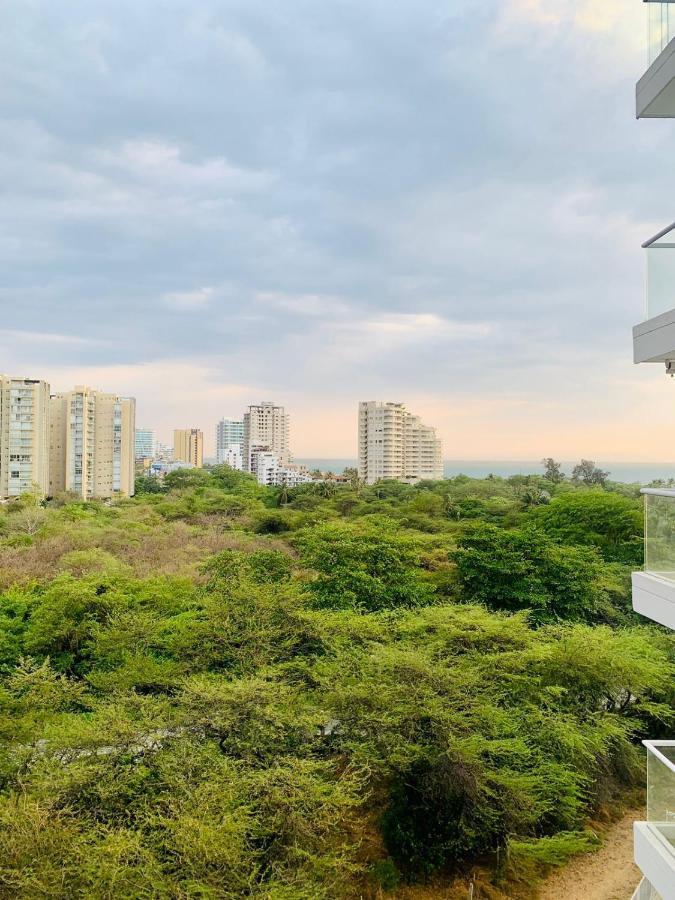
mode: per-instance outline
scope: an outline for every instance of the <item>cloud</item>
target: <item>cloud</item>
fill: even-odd
[[[118,149],[101,151],[99,155],[100,162],[108,169],[117,170],[142,184],[144,188],[157,184],[168,186],[172,191],[191,190],[201,191],[208,190],[235,193],[243,191],[257,191],[269,186],[271,179],[270,173],[250,170],[232,165],[223,156],[191,161],[185,158],[179,146],[160,140],[125,140]]]
[[[3,336],[3,368],[134,393],[139,399],[139,420],[167,429],[190,420],[210,434],[214,421],[268,395],[294,410],[295,442],[304,454],[353,451],[355,404],[364,397],[401,398],[440,424],[453,456],[522,454],[526,445],[572,456],[593,452],[610,459],[624,446],[637,455],[640,441],[625,424],[667,404],[657,373],[632,369],[629,330],[643,312],[643,261],[638,244],[670,220],[675,173],[654,163],[670,154],[669,123],[635,123],[630,98],[643,61],[641,4],[603,0],[490,0],[479,7],[408,0],[391,5],[293,0],[281,7],[259,0],[204,0],[195,6],[121,0],[115,4],[7,0],[0,13],[0,263],[3,273],[0,304],[14,333]],[[654,454],[673,443],[659,439]]]
[[[515,27],[524,21],[546,28],[572,27],[596,33],[619,34],[624,28],[627,32],[636,17],[636,5],[631,9],[628,3],[618,3],[613,0],[578,0],[572,3],[567,0],[506,0],[503,6],[502,23],[508,23]]]
[[[350,314],[350,306],[341,298],[327,295],[313,294],[291,294],[280,291],[261,291],[256,294],[255,299],[260,305],[271,310],[280,310],[299,315],[312,317],[323,316],[329,319]]]
[[[163,295],[161,299],[163,304],[170,309],[181,311],[190,311],[201,310],[208,306],[214,294],[214,289],[210,286],[189,291],[179,292],[171,292]]]
[[[486,339],[492,334],[492,328],[489,322],[465,322],[448,320],[432,313],[405,313],[407,314],[386,315],[373,319],[355,323],[348,327],[350,331],[363,337],[363,343],[373,342],[390,351],[409,344],[426,344],[462,340]]]

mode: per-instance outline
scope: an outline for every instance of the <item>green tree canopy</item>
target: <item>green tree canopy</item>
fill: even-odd
[[[318,607],[338,609],[357,609],[367,612],[390,608],[422,605],[432,601],[433,588],[419,573],[419,549],[411,538],[397,535],[394,523],[381,519],[376,528],[372,522],[359,528],[343,524],[326,524],[301,533],[295,541],[301,551],[303,563],[318,573],[309,583],[309,589]]]
[[[643,514],[640,502],[616,493],[597,490],[577,491],[557,495],[548,505],[533,512],[533,522],[550,536],[563,543],[597,547],[607,560],[638,566],[642,563]]]

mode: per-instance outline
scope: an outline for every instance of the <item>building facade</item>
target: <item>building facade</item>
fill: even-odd
[[[280,465],[278,456],[265,447],[255,447],[251,450],[250,463],[250,471],[256,478],[259,484],[267,486],[273,486],[277,484]]]
[[[645,740],[647,759],[647,807],[645,820],[634,822],[634,860],[645,877],[634,893],[634,900],[675,900],[675,740]],[[645,569],[632,574],[632,602],[635,611],[669,629],[675,629],[675,490],[653,488],[643,490],[645,506]],[[644,243],[647,270],[645,318],[633,330],[634,363],[657,363],[664,367],[667,374],[675,374],[675,222]],[[675,118],[675,3],[650,0],[645,5],[649,21],[649,67],[636,85],[637,118]]]
[[[33,379],[0,375],[0,497],[6,500],[34,491],[39,497],[49,494],[49,386],[45,381]]]
[[[218,449],[217,454],[217,460],[218,464],[223,464],[239,471],[243,471],[243,465],[242,444],[236,443]]]
[[[154,430],[145,428],[135,429],[135,459],[151,459],[155,457],[157,448],[156,434]]]
[[[289,417],[284,408],[268,401],[264,401],[259,404],[249,406],[243,418],[243,461],[244,471],[252,472],[252,454],[255,448],[265,448],[277,457],[281,466],[286,468],[291,462],[291,457],[289,443]]]
[[[186,462],[190,463],[197,468],[203,468],[203,432],[195,428],[188,429],[178,429],[174,430],[174,438],[173,457],[176,462]]]
[[[244,424],[243,420],[239,420],[224,418],[217,423],[215,436],[216,458],[218,463],[223,463],[232,464],[227,460],[231,459],[231,455],[234,447],[239,446],[239,455],[243,456]]]
[[[441,480],[444,476],[441,440],[437,436],[435,428],[424,424],[420,417],[408,414],[404,420],[404,480],[408,481],[433,480]]]
[[[131,496],[134,492],[135,432],[135,400],[77,385],[73,390],[53,395],[50,400],[49,470],[50,495],[65,491],[76,494],[84,499],[105,499],[117,496]]]
[[[305,467],[296,465],[291,463],[284,466],[277,455],[264,446],[255,446],[251,452],[251,474],[255,475],[259,484],[267,486],[278,486],[295,487],[312,481],[311,476]]]
[[[413,483],[426,479],[438,480],[443,479],[442,445],[433,427],[425,425],[418,416],[412,415],[401,402],[365,401],[359,404],[358,437],[358,463],[359,477],[368,484],[373,484],[380,480],[391,479]]]

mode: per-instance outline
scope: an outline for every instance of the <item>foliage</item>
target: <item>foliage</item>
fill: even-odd
[[[597,485],[604,486],[610,473],[602,470],[595,465],[594,461],[582,459],[579,464],[575,465],[572,472],[572,481],[575,483],[582,483],[586,485],[593,486]]]
[[[642,564],[643,532],[642,508],[639,502],[616,493],[609,493],[597,489],[592,491],[578,491],[560,494],[547,506],[533,513],[533,521],[549,535],[564,544],[587,545],[598,547],[606,560],[620,562],[637,567]]]
[[[503,530],[488,524],[466,527],[452,556],[457,566],[462,595],[466,600],[485,603],[489,608],[513,611],[530,610],[534,622],[562,620],[577,621],[601,621],[613,616],[608,587],[612,575],[595,550],[587,547],[558,545],[543,533],[530,529]]]
[[[480,861],[509,883],[532,883],[541,873],[594,846],[587,820],[642,779],[639,739],[668,734],[675,723],[672,635],[641,624],[628,610],[627,577],[640,545],[639,507],[632,494],[556,480],[555,474],[365,486],[350,472],[348,482],[289,489],[284,496],[225,466],[206,471],[184,470],[159,492],[105,506],[62,495],[44,506],[23,500],[0,514],[0,897],[252,897],[279,900],[366,897],[410,881]]]
[[[542,459],[542,463],[545,469],[545,473],[544,477],[549,481],[556,484],[561,482],[567,477],[562,471],[562,464],[550,457]]]
[[[431,602],[434,588],[419,575],[419,549],[413,539],[396,535],[393,525],[382,518],[374,528],[372,521],[368,528],[357,531],[347,525],[330,523],[299,534],[295,544],[301,549],[303,562],[317,573],[308,586],[318,608],[353,609],[369,612],[398,607],[412,607]]]

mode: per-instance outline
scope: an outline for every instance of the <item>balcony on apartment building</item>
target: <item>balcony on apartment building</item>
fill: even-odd
[[[632,598],[634,610],[642,615],[671,629],[675,629],[675,490],[656,488],[646,488],[642,491],[645,501],[645,563],[643,571],[632,573]]]
[[[675,900],[675,741],[643,741],[647,751],[647,820],[634,823],[634,847],[635,861],[645,877],[634,896],[640,900],[650,900],[658,898],[665,900]]]
[[[633,328],[634,363],[652,362],[663,363],[670,372],[670,362],[675,373],[675,222],[641,245],[646,250],[647,264],[645,319]]]
[[[675,0],[644,0],[648,15],[648,68],[638,82],[636,88],[636,118],[669,118],[675,116],[675,41]]]

